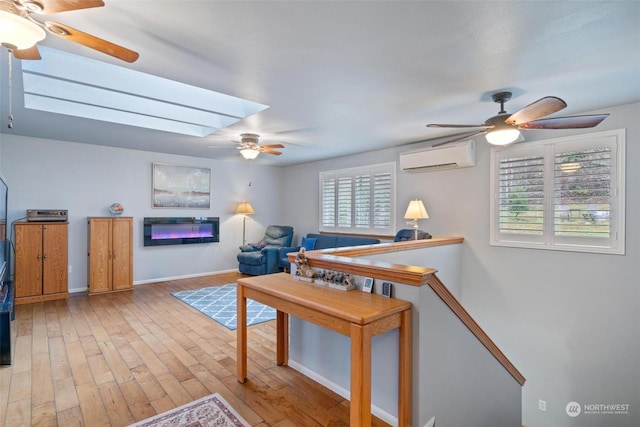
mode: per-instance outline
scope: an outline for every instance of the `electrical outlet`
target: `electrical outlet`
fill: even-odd
[[[68,265],[68,274],[72,274],[72,266],[70,265]]]
[[[546,412],[546,401],[542,400],[539,400],[539,404],[538,406],[540,411]]]

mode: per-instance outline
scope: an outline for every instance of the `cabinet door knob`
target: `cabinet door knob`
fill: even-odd
[[[49,257],[46,255],[47,254],[43,255],[43,259],[47,259]]]
[[[37,254],[36,259],[39,260],[41,259],[41,255],[39,254]]]

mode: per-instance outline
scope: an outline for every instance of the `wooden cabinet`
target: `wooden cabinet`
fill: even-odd
[[[24,223],[15,223],[15,292],[16,304],[21,304],[48,300],[63,299],[68,297],[68,223],[43,222],[28,222]]]
[[[133,245],[132,241],[133,231],[133,219],[129,217],[90,217],[88,221],[89,226],[88,237],[89,258],[88,267],[89,293],[92,294],[133,289]]]

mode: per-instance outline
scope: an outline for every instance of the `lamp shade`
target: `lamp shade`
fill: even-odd
[[[411,201],[405,213],[404,218],[407,219],[424,219],[429,218],[428,214],[424,205],[421,200],[416,199]]]
[[[44,39],[46,35],[45,31],[40,26],[16,13],[12,13],[11,8],[14,6],[9,6],[9,10],[5,7],[0,7],[0,43],[4,46],[13,49],[21,50],[30,48],[40,41]],[[0,6],[4,5],[3,2]]]
[[[237,214],[241,214],[246,215],[254,214],[255,212],[253,208],[249,202],[245,201],[242,201],[238,206],[235,213]]]
[[[241,154],[245,159],[252,160],[256,158],[259,155],[260,151],[256,149],[249,148],[245,148],[240,151]]]

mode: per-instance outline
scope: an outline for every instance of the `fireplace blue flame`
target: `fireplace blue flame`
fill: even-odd
[[[219,217],[144,217],[144,246],[169,245],[178,245],[196,243],[204,243],[219,242]]]

